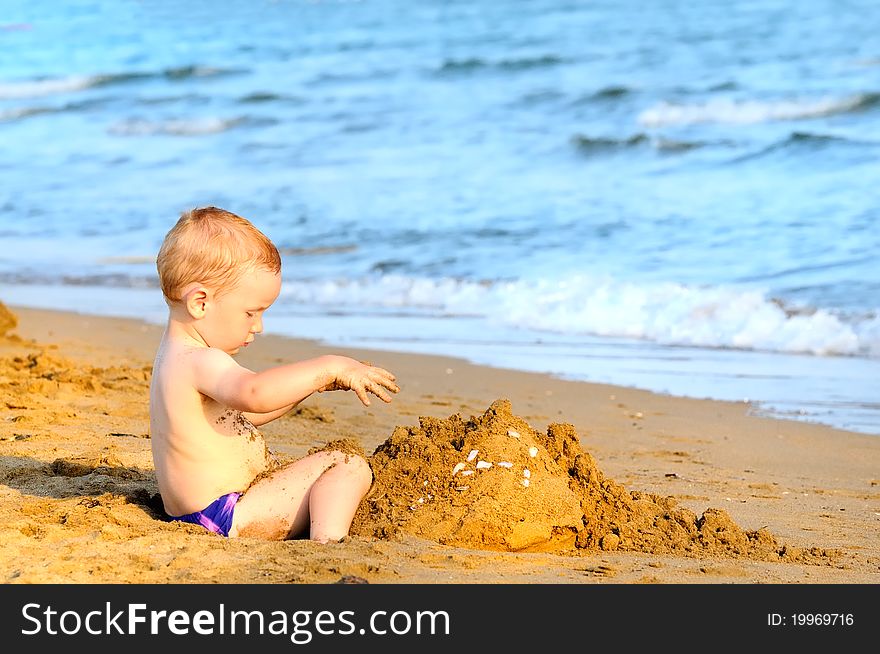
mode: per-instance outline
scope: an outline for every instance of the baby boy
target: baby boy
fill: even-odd
[[[342,356],[324,356],[254,372],[238,364],[233,357],[263,331],[262,316],[278,297],[281,285],[281,258],[274,244],[248,220],[214,206],[185,212],[164,239],[156,261],[160,282],[169,310],[168,321],[155,358],[150,393],[151,442],[154,465],[165,510],[171,519],[195,523],[221,535],[279,539],[293,538],[305,534],[319,542],[337,541],[347,535],[356,510],[372,483],[372,473],[364,458],[338,451],[321,451],[274,470],[264,439],[256,427],[281,416],[316,391],[353,390],[364,405],[369,405],[370,392],[387,403],[399,389],[391,372]]]

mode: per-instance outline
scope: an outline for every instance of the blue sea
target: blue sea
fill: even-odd
[[[266,315],[266,332],[321,340],[329,345],[457,355],[479,363],[689,396],[749,402],[756,414],[815,422],[880,435],[880,13],[876,0],[575,1],[571,0],[282,0],[274,2],[67,1],[2,0],[0,18],[0,300],[9,304],[165,321],[153,260],[165,233],[185,209],[214,204],[248,217],[274,240],[284,255],[282,296]]]

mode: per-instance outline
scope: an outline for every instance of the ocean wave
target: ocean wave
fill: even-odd
[[[650,146],[661,152],[682,152],[706,146],[705,142],[676,140],[662,137],[653,137],[641,132],[630,137],[618,139],[603,137],[589,137],[577,134],[570,139],[578,150],[587,155],[599,154],[610,151],[627,149],[644,146]]]
[[[85,102],[67,103],[58,107],[50,106],[26,106],[0,110],[0,122],[9,122],[46,114],[55,114],[67,112],[71,112],[93,107],[101,103],[101,101],[90,100]]]
[[[880,104],[880,93],[861,93],[840,98],[829,97],[810,100],[798,100],[771,102],[751,101],[737,101],[726,99],[716,99],[705,103],[688,105],[663,102],[640,113],[637,118],[638,123],[647,127],[657,127],[706,123],[751,124],[774,121],[797,120],[804,120],[867,110]]]
[[[186,65],[188,66],[174,67],[165,69],[154,76],[164,77],[168,79],[177,80],[223,76],[236,75],[247,72],[239,68],[224,68],[200,65]]]
[[[298,103],[303,102],[302,98],[290,96],[268,91],[254,91],[238,98],[238,102],[245,104],[253,104],[273,102],[294,102]]]
[[[286,256],[307,256],[335,254],[352,252],[358,250],[358,245],[353,244],[347,244],[335,246],[294,247],[278,247],[279,253]]]
[[[880,316],[878,312],[847,316],[824,309],[791,306],[760,291],[725,287],[701,287],[670,283],[634,283],[608,279],[573,277],[565,280],[515,281],[484,281],[419,278],[386,274],[380,277],[345,280],[286,280],[282,294],[284,301],[333,308],[404,308],[441,316],[478,316],[510,326],[539,331],[646,340],[666,345],[756,350],[819,355],[880,356]]]
[[[127,98],[130,102],[143,106],[157,106],[184,103],[191,105],[197,104],[202,105],[208,104],[213,99],[209,95],[194,93],[171,94],[165,94],[153,96],[140,96]]]
[[[394,77],[399,74],[399,70],[394,68],[386,69],[359,70],[347,71],[337,71],[321,72],[308,82],[313,85],[319,85],[354,82],[359,82],[371,80],[389,79]]]
[[[195,119],[175,119],[156,121],[141,119],[130,119],[114,124],[108,129],[109,133],[118,136],[145,136],[160,135],[183,136],[194,136],[221,133],[240,126],[253,126],[271,124],[278,122],[273,119],[258,119],[247,117],[221,118],[215,117],[206,117]]]
[[[601,89],[590,95],[590,99],[599,99],[603,100],[608,99],[615,99],[629,95],[634,91],[630,88],[625,86],[613,85]]]
[[[4,110],[0,110],[0,122],[11,122],[22,119],[39,115],[58,112],[60,109],[49,107],[21,107]]]
[[[394,259],[376,265],[377,275],[358,278],[285,279],[276,311],[283,314],[286,305],[320,312],[374,315],[378,311],[411,316],[445,318],[477,317],[494,324],[542,333],[641,340],[668,346],[747,350],[825,356],[880,357],[880,308],[871,311],[845,312],[790,302],[755,289],[725,286],[699,286],[668,282],[632,282],[603,277],[572,276],[564,279],[522,280],[480,280],[416,277],[392,272],[402,266]],[[156,289],[159,284],[154,274],[119,270],[96,273],[52,275],[41,269],[27,272],[0,272],[0,284],[85,286]],[[112,259],[101,263],[142,267],[152,258],[136,257],[129,260]],[[305,251],[286,254],[324,254]]]
[[[554,89],[540,89],[530,91],[511,103],[511,106],[535,106],[550,102],[554,102],[564,97],[563,93]]]
[[[441,74],[456,74],[473,72],[490,69],[494,70],[515,71],[558,66],[567,60],[554,55],[543,55],[532,57],[525,57],[492,61],[477,57],[464,59],[452,59],[444,61],[436,71]]]
[[[174,81],[239,74],[242,70],[193,65],[170,68],[155,72],[131,72],[55,78],[43,78],[31,80],[0,82],[0,100],[30,98],[81,91],[86,89],[130,83],[135,81],[162,78]]]
[[[734,91],[739,89],[739,85],[737,82],[730,80],[725,81],[717,83],[709,87],[707,91],[713,92],[730,91]]]
[[[785,137],[758,150],[735,158],[727,162],[733,164],[753,160],[777,153],[789,151],[814,151],[833,146],[849,146],[853,147],[874,146],[880,146],[880,142],[855,139],[837,135],[795,131]]]
[[[0,284],[9,284],[17,286],[59,286],[137,288],[159,288],[159,283],[155,275],[138,275],[125,272],[89,273],[77,274],[60,272],[56,274],[50,273],[43,268],[34,270],[10,271],[0,271]],[[156,257],[148,257],[124,257],[114,261],[111,257],[98,262],[105,265],[141,265],[154,261]]]
[[[633,94],[634,90],[629,87],[621,85],[611,85],[581,96],[572,101],[572,106],[577,106],[599,102],[605,102],[614,101],[624,98]]]
[[[795,131],[790,134],[784,141],[780,142],[780,145],[791,144],[803,144],[808,146],[817,145],[825,145],[831,143],[851,143],[856,144],[868,142],[857,141],[849,138],[837,135]]]
[[[82,90],[95,85],[95,78],[86,76],[74,76],[60,79],[46,79],[26,81],[0,83],[0,100],[30,98],[62,93],[67,93]]]

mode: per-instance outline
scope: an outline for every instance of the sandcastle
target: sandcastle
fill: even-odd
[[[686,508],[678,507],[675,498],[627,490],[601,472],[592,456],[582,449],[575,427],[566,423],[552,423],[544,434],[535,430],[523,419],[513,414],[509,400],[499,398],[481,415],[466,420],[457,413],[446,419],[421,417],[418,427],[400,427],[369,457],[376,481],[354,519],[351,534],[388,539],[405,534],[459,547],[504,551],[540,551],[570,554],[622,550],[661,553],[734,556],[766,560],[807,560],[827,556],[823,549],[803,551],[781,545],[765,527],[752,532],[739,528],[724,510],[708,508],[699,517]]]

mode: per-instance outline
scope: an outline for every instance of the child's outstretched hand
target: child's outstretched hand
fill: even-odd
[[[366,407],[370,405],[368,393],[375,395],[387,403],[392,402],[389,393],[396,393],[400,390],[395,381],[395,376],[385,369],[373,366],[366,362],[360,362],[353,359],[344,358],[340,362],[340,368],[332,372],[333,377],[328,383],[318,389],[318,392],[341,390],[352,390]]]

